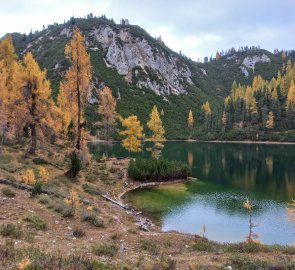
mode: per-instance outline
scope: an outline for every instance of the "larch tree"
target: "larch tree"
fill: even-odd
[[[125,149],[129,152],[139,152],[143,149],[141,147],[142,143],[143,131],[143,127],[135,114],[130,116],[124,119],[121,117],[119,117],[119,121],[120,119],[122,126],[126,129],[121,131],[120,130],[120,135],[126,137],[122,140],[122,144]]]
[[[105,87],[100,93],[100,103],[98,109],[98,113],[102,116],[102,120],[98,123],[102,128],[102,132],[103,136],[106,140],[110,140],[112,135],[115,130],[117,118],[116,105],[116,101],[112,94],[112,92],[110,88],[109,87]]]
[[[266,123],[266,128],[271,130],[272,129],[274,128],[274,116],[272,111],[271,110],[268,114],[268,117]]]
[[[192,128],[194,124],[194,119],[192,111],[190,109],[188,116],[188,121],[187,119],[188,124],[189,125],[187,126]]]
[[[85,43],[85,39],[79,29],[75,27],[71,41],[66,45],[65,52],[66,57],[70,62],[70,68],[66,72],[65,79],[62,83],[60,88],[60,92],[59,103],[63,100],[63,105],[67,110],[71,112],[71,120],[73,121],[76,128],[76,138],[75,148],[80,151],[81,147],[82,135],[82,130],[86,125],[84,118],[84,110],[87,99],[90,92],[90,84],[92,73],[92,69],[90,61],[90,57],[86,50]],[[63,115],[63,117],[65,124],[69,123],[68,122],[68,116]]]
[[[165,132],[158,110],[156,106],[153,106],[153,108],[150,115],[150,119],[147,123],[148,128],[152,131],[152,135],[148,140],[154,143],[152,150],[151,148],[152,155],[153,157],[158,158],[160,157],[162,148],[164,147],[163,142],[166,140],[164,136]]]
[[[37,137],[52,135],[59,131],[60,126],[58,121],[59,117],[57,108],[51,98],[51,90],[49,81],[46,78],[46,70],[42,71],[30,52],[24,56],[23,63],[23,71],[21,79],[21,87],[23,107],[23,111],[22,120],[24,124],[28,126],[30,132],[31,142],[28,153],[35,154],[37,146]]]
[[[202,105],[202,109],[204,117],[204,121],[206,129],[210,129],[209,128],[211,125],[211,121],[212,111],[210,105],[208,101],[205,101],[207,102]]]
[[[19,102],[18,102],[21,97],[21,93],[19,90],[21,70],[12,42],[11,36],[6,36],[0,43],[0,59],[1,63],[0,67],[1,79],[1,97],[0,101],[1,105],[1,113],[0,120],[2,127],[2,131],[5,130],[1,139],[4,140],[8,134],[12,137],[18,133],[22,124],[20,120],[20,116],[21,114],[20,109]]]

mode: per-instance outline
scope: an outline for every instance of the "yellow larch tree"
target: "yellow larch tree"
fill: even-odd
[[[122,131],[120,131],[120,135],[124,136],[126,137],[122,140],[122,144],[125,149],[130,152],[139,152],[143,149],[141,149],[143,133],[143,127],[135,114],[130,116],[124,119],[121,117],[119,117],[119,121],[120,119],[122,126],[126,129]]]
[[[109,87],[105,87],[100,93],[100,103],[98,109],[98,113],[102,116],[102,120],[98,123],[102,128],[102,132],[103,136],[106,140],[110,140],[113,133],[115,129],[117,118],[116,105],[116,101],[112,94],[112,92],[110,88]]]
[[[0,77],[1,83],[0,113],[1,131],[5,131],[1,136],[2,141],[9,134],[11,138],[19,133],[23,126],[19,116],[21,115],[20,105],[19,100],[21,96],[21,92],[19,91],[19,87],[21,71],[14,48],[12,42],[11,36],[6,36],[0,43]]]
[[[51,97],[51,93],[50,82],[46,78],[46,70],[41,70],[38,64],[33,57],[32,53],[28,52],[24,57],[23,62],[23,71],[21,81],[22,102],[25,104],[22,117],[24,125],[27,125],[30,131],[31,144],[27,153],[35,154],[37,145],[37,137],[48,136],[52,135],[58,132],[60,128],[58,111]]]
[[[210,127],[211,123],[211,119],[212,111],[210,105],[208,101],[205,101],[207,102],[202,105],[202,109],[204,116],[204,122],[207,129]]]
[[[8,119],[8,90],[5,83],[7,79],[8,75],[7,70],[5,69],[3,61],[0,61],[0,141],[0,153],[1,151],[7,129]]]
[[[156,106],[153,106],[150,116],[150,120],[147,123],[148,128],[152,131],[152,136],[147,140],[152,141],[154,145],[151,151],[152,151],[152,156],[156,158],[160,157],[162,148],[164,147],[163,142],[166,140],[164,136],[165,132],[158,110]]]
[[[63,96],[59,98],[59,103],[62,103],[61,100],[64,100],[62,106],[66,107],[71,113],[71,119],[74,123],[76,128],[76,144],[75,146],[77,150],[80,150],[83,144],[81,142],[83,138],[82,131],[86,124],[84,117],[84,108],[87,101],[87,98],[90,92],[90,84],[92,73],[92,69],[90,61],[90,57],[86,50],[85,43],[85,39],[79,29],[75,28],[73,31],[73,36],[71,40],[67,46],[66,44],[65,53],[66,57],[70,62],[70,68],[66,72],[65,79],[61,85],[60,90],[60,94],[58,94]],[[68,115],[63,116],[65,124],[69,123],[68,122]]]
[[[271,110],[268,114],[268,117],[266,123],[266,128],[269,129],[273,129],[274,127],[274,116],[272,111]]]
[[[192,111],[190,109],[188,116],[187,123],[188,121],[188,127],[193,127],[194,123],[194,119]]]
[[[295,107],[295,86],[293,82],[288,92],[287,99],[287,109],[294,109]]]

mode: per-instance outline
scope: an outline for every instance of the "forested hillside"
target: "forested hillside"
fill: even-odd
[[[185,139],[189,137],[203,139],[236,139],[237,134],[230,131],[240,119],[229,120],[232,116],[226,115],[226,122],[224,111],[232,115],[232,110],[224,105],[225,98],[233,92],[232,87],[234,80],[242,93],[246,88],[241,85],[251,85],[254,77],[260,75],[262,80],[270,80],[277,75],[279,70],[284,75],[283,65],[287,65],[288,60],[293,59],[294,52],[283,53],[278,51],[274,54],[258,47],[231,49],[227,52],[217,53],[216,57],[199,62],[195,62],[186,56],[171,51],[160,38],[153,38],[144,30],[138,26],[127,23],[117,24],[112,20],[107,19],[103,16],[99,18],[88,15],[87,19],[73,18],[63,24],[56,24],[50,25],[42,31],[28,34],[12,34],[14,46],[20,58],[26,52],[31,51],[41,67],[47,69],[47,76],[51,83],[53,97],[56,101],[59,90],[59,84],[69,64],[64,57],[64,48],[72,35],[73,27],[78,27],[85,36],[88,50],[93,68],[93,96],[89,98],[89,103],[86,108],[87,125],[94,136],[98,127],[92,124],[100,118],[97,111],[99,92],[105,85],[110,87],[117,101],[117,112],[124,117],[134,114],[138,116],[142,123],[146,123],[152,108],[155,104],[162,113],[162,118],[168,139]],[[280,100],[282,114],[278,115],[274,112],[274,128],[266,129],[262,117],[263,104],[256,99],[259,114],[257,125],[247,125],[247,135],[237,135],[239,139],[247,138],[256,139],[256,134],[262,132],[261,140],[265,134],[292,129],[290,125],[276,125],[281,121],[277,117],[285,118],[284,110],[285,100]],[[188,127],[188,114],[191,109],[194,120],[193,127]],[[210,108],[210,112],[204,110],[207,100]],[[269,107],[268,111],[264,110],[264,115],[273,109]],[[280,139],[280,134],[274,139]],[[114,138],[119,138],[117,133]]]

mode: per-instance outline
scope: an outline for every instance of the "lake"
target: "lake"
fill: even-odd
[[[220,143],[183,142],[166,142],[163,152],[163,157],[187,162],[192,169],[192,174],[199,180],[181,184],[176,184],[134,191],[129,193],[126,198],[131,205],[146,212],[161,221],[163,231],[175,230],[180,232],[198,234],[202,233],[202,226],[206,225],[205,236],[212,240],[223,242],[235,242],[244,241],[248,232],[249,216],[247,212],[243,207],[243,203],[247,197],[254,204],[253,219],[256,226],[253,231],[258,234],[261,242],[268,244],[291,244],[295,242],[295,222],[291,222],[287,210],[288,204],[295,195],[295,145]],[[111,156],[127,156],[126,152],[119,143],[111,145],[98,144],[90,148],[97,155],[104,152]],[[149,153],[144,152],[134,156],[148,156]]]

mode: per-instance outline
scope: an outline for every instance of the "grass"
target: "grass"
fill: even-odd
[[[159,252],[159,247],[155,241],[151,240],[140,240],[139,245],[140,249],[147,251],[152,254],[155,255],[157,255]]]
[[[4,187],[3,189],[2,187],[2,191],[1,189],[3,195],[4,195],[11,198],[16,196],[16,194],[12,189],[8,187]]]
[[[37,230],[45,230],[47,229],[47,225],[46,221],[39,217],[39,216],[35,214],[31,214],[27,216],[24,218],[24,222],[25,221],[29,223],[31,227],[35,228]]]
[[[21,237],[22,233],[21,228],[17,225],[11,223],[7,223],[7,224],[1,226],[0,229],[0,235],[4,237],[19,238]]]
[[[71,270],[75,269],[84,270],[113,270],[114,268],[112,265],[95,260],[82,256],[77,255],[63,256],[61,254],[53,253],[47,253],[37,248],[20,248],[16,249],[11,245],[0,245],[0,253],[1,269],[21,269],[16,267],[10,268],[14,265],[18,265],[22,260],[30,258],[31,264],[23,269],[30,270],[58,270],[56,269]]]
[[[98,244],[92,247],[92,251],[95,255],[102,256],[102,255],[112,257],[118,252],[118,248],[114,245],[104,244]]]
[[[83,222],[87,222],[92,225],[96,227],[104,227],[104,223],[103,220],[98,217],[97,216],[95,213],[88,211],[83,211],[81,214],[81,221]]]

